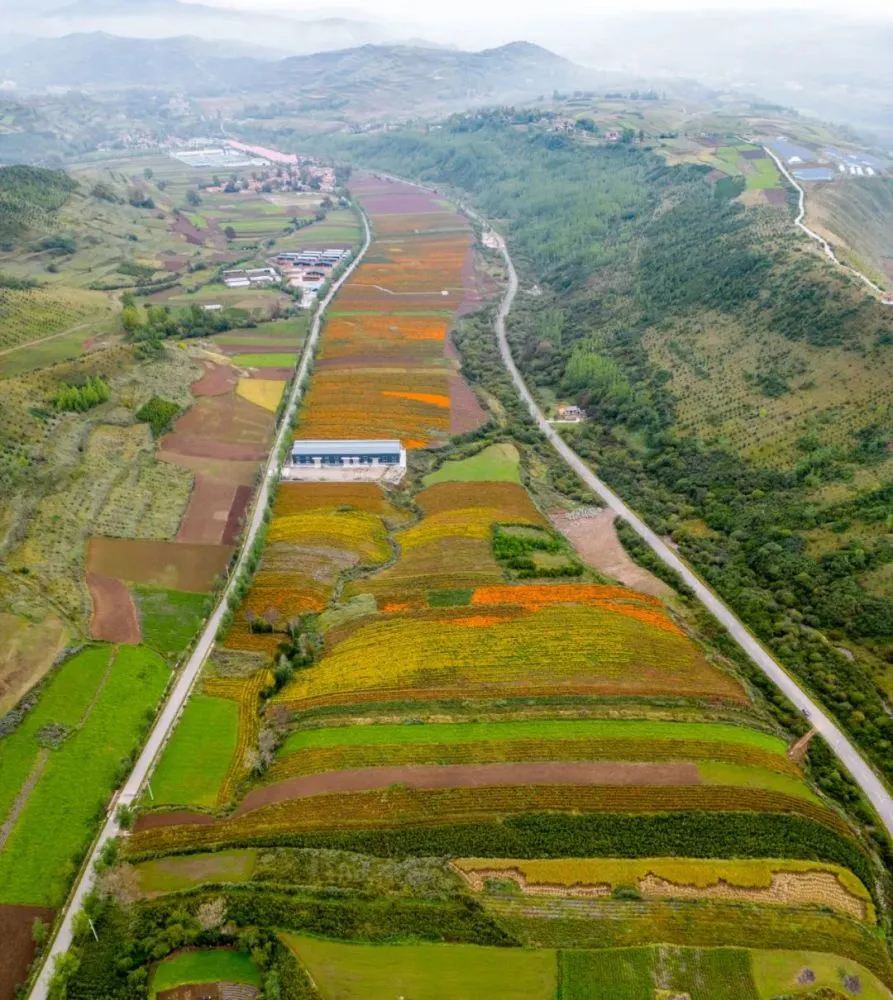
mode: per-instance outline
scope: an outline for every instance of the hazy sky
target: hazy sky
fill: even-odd
[[[813,10],[855,17],[893,17],[893,0],[793,0],[628,0],[550,0],[546,5],[540,0],[453,0],[446,4],[419,4],[418,0],[352,0],[347,4],[334,4],[332,9],[323,7],[316,0],[196,0],[222,6],[261,9],[287,9],[294,14],[308,14],[315,16],[359,16],[371,19],[396,18],[420,22],[454,21],[458,18],[469,18],[471,28],[474,20],[511,22],[513,18],[526,21],[537,21],[556,16],[590,19],[595,15],[655,11],[667,12],[680,10],[718,13],[736,10]]]

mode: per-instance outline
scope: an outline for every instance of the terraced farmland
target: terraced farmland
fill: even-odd
[[[534,443],[511,435],[496,404],[478,435],[451,440],[452,381],[461,377],[445,350],[472,240],[466,224],[436,197],[397,182],[367,177],[353,182],[377,232],[370,258],[352,277],[322,335],[319,358],[296,430],[298,437],[399,436],[411,451],[409,475],[397,489],[354,483],[280,483],[258,558],[140,805],[97,917],[101,942],[78,939],[85,972],[72,977],[71,997],[84,1000],[98,981],[110,996],[124,996],[128,975],[194,942],[204,949],[250,947],[265,983],[297,983],[304,998],[521,996],[765,1000],[809,969],[818,990],[857,987],[867,996],[889,996],[893,968],[886,944],[889,880],[841,807],[813,781],[818,743],[803,756],[790,750],[807,726],[701,634],[689,604],[678,594],[664,600],[621,585],[578,559],[550,525],[549,513],[575,509]],[[443,301],[432,316],[413,299],[434,289]],[[102,950],[103,933],[118,937],[115,960]],[[408,295],[402,307],[383,289]]]

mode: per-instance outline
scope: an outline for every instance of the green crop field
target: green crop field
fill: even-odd
[[[472,997],[498,997],[502,1000],[553,1000],[556,986],[556,955],[550,950],[529,951],[461,945],[417,944],[395,945],[366,945],[348,944],[284,933],[283,939],[307,969],[320,991],[323,1000],[393,1000],[401,996],[419,1000],[468,1000]]]
[[[233,364],[249,367],[293,367],[296,361],[297,353],[247,353],[232,355]]]
[[[180,722],[164,752],[152,780],[152,801],[157,804],[213,807],[236,750],[238,735],[238,706],[235,701],[203,695],[195,695],[188,703]]]
[[[143,642],[167,657],[174,658],[187,647],[194,637],[207,610],[207,600],[203,595],[173,590],[164,590],[148,587],[134,586],[133,591],[140,620]]]
[[[338,746],[464,743],[518,739],[561,740],[591,739],[668,740],[701,740],[732,743],[783,755],[787,745],[777,737],[755,730],[729,724],[645,721],[635,720],[545,720],[533,721],[414,725],[392,725],[384,724],[303,730],[291,734],[283,746],[284,753],[308,749]]]
[[[808,994],[815,995],[818,990],[828,990],[839,996],[861,1000],[890,1000],[891,994],[872,973],[852,961],[843,961],[833,954],[806,952],[779,951],[753,951],[752,968],[759,1000],[771,1000],[782,995],[794,997]],[[803,975],[806,970],[812,973],[812,977]],[[845,977],[853,977],[848,983]]]
[[[519,457],[517,449],[512,444],[496,444],[488,447],[472,457],[459,461],[447,461],[438,469],[424,478],[425,485],[429,486],[439,482],[456,481],[508,481],[520,484],[520,476]]]
[[[222,982],[261,986],[260,972],[249,954],[228,949],[213,949],[182,952],[164,960],[156,966],[150,985],[150,998],[156,997],[158,993],[183,985]]]
[[[121,776],[121,765],[136,748],[147,721],[147,713],[154,712],[170,673],[158,654],[142,647],[97,647],[80,654],[61,667],[27,723],[0,742],[0,772],[5,801],[25,785],[26,775],[38,773],[37,781],[23,803],[0,857],[0,902],[57,906],[64,900],[78,858],[92,838],[94,821]]]
[[[593,1000],[604,997],[613,1000],[654,1000],[653,963],[653,950],[649,948],[631,948],[627,949],[608,949],[601,951],[561,951],[558,956],[559,970],[559,987],[556,1000]]]

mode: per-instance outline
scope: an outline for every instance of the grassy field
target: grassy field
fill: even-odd
[[[20,791],[45,756],[45,763],[34,786],[23,803],[8,840],[0,855],[0,902],[58,906],[64,900],[78,858],[91,839],[96,817],[121,775],[121,764],[136,747],[150,712],[155,710],[170,674],[159,655],[143,647],[96,647],[78,655],[62,667],[40,702],[21,727],[0,743],[0,771],[5,802]]]
[[[152,778],[153,802],[157,804],[204,807],[214,807],[236,750],[238,735],[238,705],[233,701],[199,694],[191,698]]]
[[[247,367],[285,367],[290,368],[294,366],[297,357],[297,353],[245,353],[232,355],[232,360],[235,365]]]
[[[182,985],[220,982],[243,983],[259,987],[261,983],[260,972],[249,954],[226,949],[183,951],[156,965],[150,984],[150,998],[156,997],[158,993]]]
[[[285,933],[283,939],[307,969],[320,991],[323,1000],[392,1000],[400,996],[420,1000],[467,1000],[472,997],[499,997],[504,1000],[553,1000],[556,986],[556,956],[552,950],[531,951],[460,945],[413,944],[388,946],[347,944]]]
[[[872,973],[851,961],[845,961],[834,955],[815,952],[779,951],[753,951],[752,965],[758,1000],[770,1000],[782,994],[786,996],[815,995],[816,991],[823,989],[834,991],[834,995],[861,1000],[890,1000],[891,993]],[[815,978],[804,976],[805,970],[810,970]]]
[[[446,481],[506,481],[520,483],[519,455],[516,446],[509,444],[494,444],[468,459],[446,462],[438,469],[424,478],[424,485],[429,486]]]
[[[141,891],[148,894],[174,892],[192,887],[203,882],[243,882],[250,879],[255,866],[257,851],[253,849],[223,851],[206,855],[196,855],[185,858],[165,858],[143,862],[136,867]]]
[[[535,740],[619,739],[630,740],[690,740],[733,743],[781,755],[786,752],[786,744],[777,737],[748,728],[720,723],[697,723],[624,720],[545,720],[541,721],[446,723],[408,726],[383,724],[304,730],[292,733],[281,748],[284,753],[334,746],[429,744],[447,744],[528,739]]]
[[[204,595],[174,590],[165,590],[135,585],[132,591],[137,606],[142,632],[143,642],[168,658],[176,658],[190,643],[198,630],[206,611],[207,600]]]

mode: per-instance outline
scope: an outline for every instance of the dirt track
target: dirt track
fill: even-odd
[[[371,790],[397,785],[418,789],[469,787],[488,787],[504,785],[607,785],[672,786],[701,784],[697,766],[691,763],[663,763],[599,761],[520,763],[497,763],[477,765],[430,765],[368,768],[320,773],[292,779],[252,790],[239,805],[236,816],[275,802],[327,794]]]

